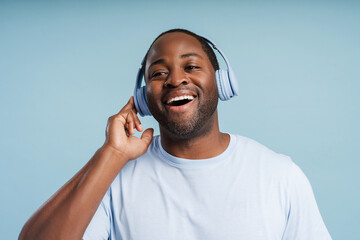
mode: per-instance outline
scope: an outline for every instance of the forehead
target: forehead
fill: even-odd
[[[159,58],[165,58],[175,56],[179,56],[183,54],[196,53],[200,55],[204,55],[206,54],[203,49],[200,42],[194,37],[190,35],[180,32],[174,32],[172,33],[168,33],[162,36],[154,42],[148,54],[147,61],[147,65],[154,61],[155,61]]]

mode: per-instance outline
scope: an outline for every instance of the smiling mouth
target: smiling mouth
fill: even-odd
[[[184,105],[190,102],[194,99],[194,96],[188,95],[183,95],[185,96],[180,96],[174,97],[170,99],[166,102],[167,105],[172,106],[179,106]]]

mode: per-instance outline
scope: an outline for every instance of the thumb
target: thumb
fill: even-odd
[[[149,129],[146,129],[143,133],[141,137],[141,140],[145,143],[147,147],[149,146],[152,140],[153,136],[153,134],[154,130],[151,128],[147,128]]]

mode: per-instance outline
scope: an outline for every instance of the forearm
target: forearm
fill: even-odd
[[[127,161],[119,152],[110,147],[101,147],[85,166],[70,180],[60,189],[45,203],[40,208],[27,222],[20,233],[19,239],[81,239],[85,230],[107,190],[118,173]]]

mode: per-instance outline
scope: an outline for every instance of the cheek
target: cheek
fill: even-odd
[[[207,92],[212,94],[213,95],[218,95],[218,91],[217,84],[215,76],[213,77],[209,77],[208,79],[209,81],[204,82],[203,85]]]
[[[213,90],[215,95],[218,97],[218,88],[216,80],[214,78]]]
[[[161,97],[161,88],[160,84],[153,83],[150,83],[146,84],[146,94],[149,105],[158,105],[160,101]]]

